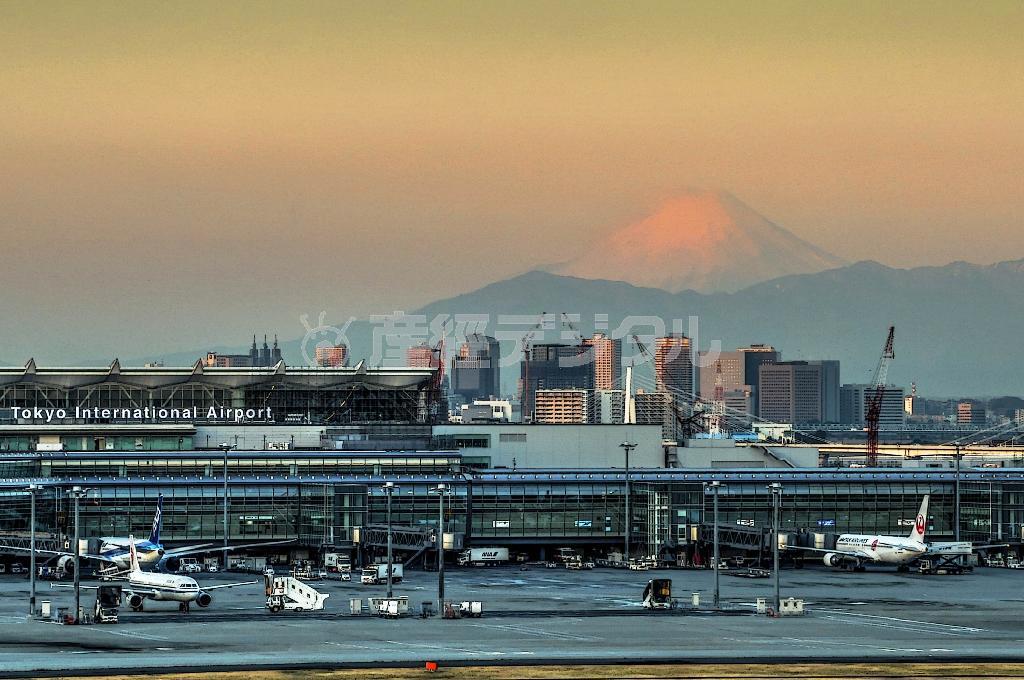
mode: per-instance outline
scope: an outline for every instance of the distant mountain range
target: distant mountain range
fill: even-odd
[[[543,312],[580,314],[579,331],[592,334],[596,314],[605,314],[612,330],[627,316],[653,315],[668,319],[698,316],[701,348],[718,339],[726,349],[755,342],[772,344],[782,351],[784,359],[840,358],[844,383],[869,381],[890,324],[896,324],[896,356],[889,379],[906,387],[915,380],[920,394],[928,396],[989,396],[1024,393],[1024,361],[1020,361],[1024,324],[1024,260],[985,266],[956,262],[945,266],[898,269],[867,261],[816,273],[785,276],[746,287],[736,293],[671,292],[613,281],[591,280],[534,271],[445,300],[436,301],[413,313],[433,318],[439,314],[519,315],[530,320]],[[365,321],[354,322],[346,333],[354,358],[371,355],[373,327]],[[207,348],[161,357],[146,357],[121,362],[126,364],[161,358],[168,364],[193,363]],[[303,363],[303,338],[281,343],[286,362]],[[503,383],[511,393],[518,374],[515,368],[503,371]],[[496,329],[509,331],[511,337],[520,337],[529,326],[528,322]],[[305,347],[319,340],[333,341],[329,327],[319,335],[311,334]],[[544,340],[555,341],[559,334],[550,330]]]
[[[847,264],[843,260],[809,243],[770,221],[728,192],[692,191],[667,200],[655,213],[595,241],[584,253],[566,262],[545,268],[553,273],[589,279],[610,279],[675,292],[691,289],[702,292],[735,291],[756,283],[792,274],[813,273]]]

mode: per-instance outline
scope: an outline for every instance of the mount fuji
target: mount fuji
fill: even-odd
[[[843,260],[811,244],[765,218],[740,200],[725,192],[701,191],[686,193],[664,202],[657,211],[596,241],[593,246],[576,258],[545,268],[552,273],[587,279],[617,280],[640,286],[678,292],[689,289],[701,292],[734,292],[756,283],[787,275],[815,273],[843,266]]]

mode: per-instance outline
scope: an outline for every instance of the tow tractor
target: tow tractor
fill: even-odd
[[[653,579],[649,581],[644,590],[642,604],[643,608],[650,609],[671,609],[673,603],[671,595],[671,589],[672,583],[671,579]]]
[[[102,585],[97,587],[96,592],[96,598],[94,612],[94,620],[98,623],[118,623],[118,618],[119,608],[122,603],[122,586],[118,585]]]

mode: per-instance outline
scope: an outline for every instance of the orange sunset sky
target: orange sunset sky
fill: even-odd
[[[577,254],[583,242],[637,219],[686,186],[726,189],[777,223],[846,260],[873,259],[896,266],[1024,258],[1024,4],[1017,2],[487,2],[0,3],[0,250],[3,254],[0,361],[67,354],[65,333],[114,353],[144,344],[154,350],[243,341],[253,327],[303,334],[298,315],[326,310],[332,318],[413,307]],[[177,318],[217,301],[233,301],[230,314]]]

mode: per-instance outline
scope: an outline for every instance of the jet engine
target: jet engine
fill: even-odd
[[[198,606],[202,608],[208,607],[212,602],[212,597],[209,593],[205,592],[200,592],[198,596],[195,601]]]
[[[62,572],[69,577],[73,577],[76,567],[76,562],[74,557],[65,555],[60,557],[57,562],[57,568],[58,572]]]
[[[826,553],[823,557],[823,562],[826,566],[831,567],[837,567],[841,566],[843,560],[843,556],[839,554],[835,553]]]
[[[143,607],[144,599],[145,599],[143,595],[135,593],[130,595],[127,601],[130,608],[136,611],[140,611]]]

